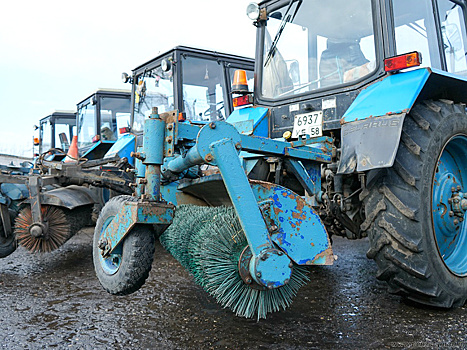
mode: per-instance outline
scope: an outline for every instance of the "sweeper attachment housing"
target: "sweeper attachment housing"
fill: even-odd
[[[84,226],[91,224],[92,212],[94,205],[101,203],[95,191],[90,189],[89,185],[100,188],[105,188],[120,194],[131,193],[130,182],[118,169],[111,172],[102,170],[101,166],[107,164],[110,160],[99,160],[82,163],[72,162],[66,163],[42,160],[34,165],[39,169],[30,169],[31,173],[19,175],[15,173],[1,172],[0,177],[0,212],[1,216],[0,237],[0,258],[4,258],[14,252],[18,243],[32,253],[41,252],[49,252],[61,246]],[[76,146],[76,136],[71,146],[69,154]]]
[[[123,295],[133,292],[142,286],[150,271],[154,253],[155,237],[159,235],[163,245],[192,273],[198,283],[223,306],[231,308],[238,316],[264,318],[266,314],[287,307],[298,289],[307,279],[304,266],[332,264],[334,258],[326,230],[316,212],[305,198],[278,184],[249,179],[247,175],[249,169],[244,164],[253,165],[245,159],[250,156],[256,159],[264,155],[283,158],[301,174],[312,196],[317,196],[321,188],[319,175],[312,178],[308,175],[320,173],[321,163],[331,162],[331,139],[326,137],[294,143],[253,136],[253,123],[240,123],[235,126],[224,121],[214,121],[197,124],[193,122],[180,122],[178,111],[159,114],[156,107],[144,124],[143,145],[134,156],[138,159],[137,186],[134,197],[122,196],[113,198],[105,205],[96,224],[94,240],[94,262],[97,275],[104,288],[112,294]]]

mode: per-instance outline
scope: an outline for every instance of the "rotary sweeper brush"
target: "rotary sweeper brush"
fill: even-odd
[[[134,197],[115,197],[105,205],[96,224],[94,240],[94,262],[97,275],[104,288],[112,294],[124,295],[133,292],[142,286],[151,268],[156,234],[161,234],[160,239],[165,248],[194,276],[195,281],[199,284],[223,306],[232,309],[238,316],[264,318],[267,314],[288,307],[298,289],[307,281],[306,266],[332,264],[334,258],[327,233],[319,217],[306,199],[284,186],[257,180],[247,175],[263,157],[285,157],[288,164],[303,176],[303,182],[311,193],[317,194],[321,187],[319,177],[310,178],[303,164],[315,174],[320,171],[320,163],[331,161],[330,139],[325,137],[315,141],[305,140],[297,144],[250,135],[253,131],[253,124],[239,122],[234,125],[223,121],[197,123],[180,121],[176,111],[159,115],[155,107],[153,113],[145,122],[143,144],[135,155],[137,159],[137,186]],[[266,111],[258,109],[260,119],[267,123]],[[203,171],[206,164],[211,166],[208,173]]]

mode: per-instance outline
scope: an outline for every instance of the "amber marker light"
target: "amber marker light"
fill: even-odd
[[[422,57],[420,52],[413,52],[389,58],[384,60],[385,72],[394,72],[408,68],[420,66],[422,62]]]
[[[244,94],[249,93],[248,88],[247,78],[245,70],[236,70],[234,73],[234,77],[232,87],[232,93],[240,94]]]

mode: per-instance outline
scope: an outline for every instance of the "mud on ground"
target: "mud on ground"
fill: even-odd
[[[338,238],[334,239],[334,252],[339,258],[333,267],[312,267],[309,284],[301,289],[290,308],[258,322],[237,317],[228,310],[223,309],[198,286],[194,284],[189,274],[158,244],[149,280],[141,290],[129,296],[119,297],[107,294],[101,287],[94,273],[91,250],[92,228],[87,228],[67,242],[61,249],[48,254],[32,256],[20,248],[10,256],[0,261],[0,293],[2,300],[0,308],[0,349],[36,349],[40,348],[75,349],[321,349],[412,348],[467,349],[467,306],[449,311],[418,307],[401,302],[401,298],[387,294],[385,283],[375,281],[376,265],[365,258],[368,241],[350,241]]]

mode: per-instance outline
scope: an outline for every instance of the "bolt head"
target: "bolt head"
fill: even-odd
[[[256,277],[260,278],[262,276],[261,272],[257,272],[256,275]]]
[[[456,189],[458,190],[456,191],[460,191],[461,190],[461,186],[459,184]]]
[[[215,129],[216,128],[216,124],[214,123],[210,123],[209,126],[211,129]]]
[[[455,225],[458,225],[459,224],[459,220],[458,219],[454,219],[454,221],[453,221]]]
[[[248,284],[251,284],[252,283],[252,279],[250,278],[248,278],[244,281]]]
[[[452,204],[452,198],[448,198],[448,204]]]
[[[452,217],[454,216],[454,212],[453,211],[449,211],[449,216]]]
[[[452,187],[451,189],[451,193],[452,191],[453,193],[457,191],[456,190],[455,187]]]
[[[35,225],[29,229],[31,235],[36,238],[42,237],[44,233],[42,228],[38,225]]]
[[[98,244],[98,248],[102,250],[104,250],[107,246],[107,241],[103,239],[102,239],[100,240],[99,240]]]
[[[294,267],[293,266],[293,264],[291,261],[288,266],[290,268]]]

